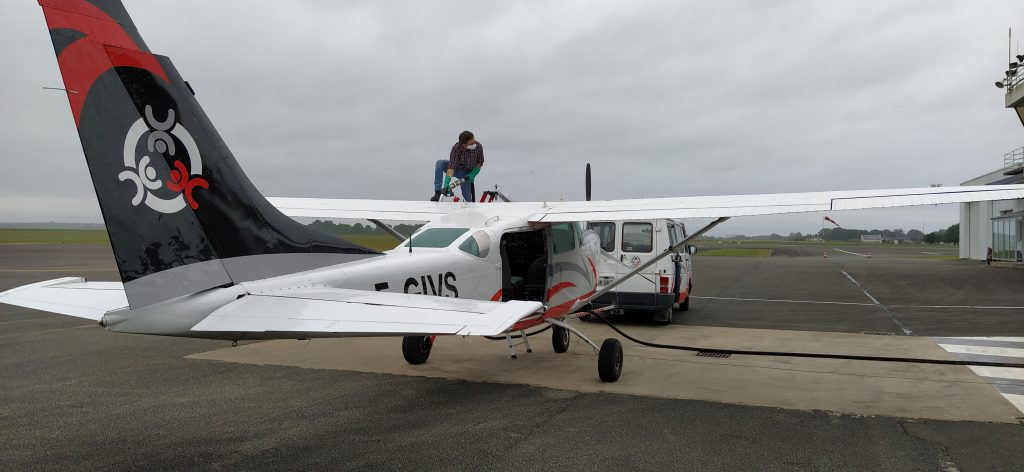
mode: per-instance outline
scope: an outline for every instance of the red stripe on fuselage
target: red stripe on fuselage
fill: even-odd
[[[153,55],[142,51],[121,26],[100,9],[82,0],[48,1],[43,10],[49,29],[67,29],[80,32],[86,35],[63,49],[57,59],[64,81],[76,126],[80,123],[82,108],[93,84],[100,75],[114,67],[133,67],[146,70],[169,83],[168,76]],[[123,53],[114,53],[117,49],[121,49]]]
[[[500,289],[491,297],[491,301],[497,301],[501,300],[502,295],[503,291],[504,290]]]
[[[555,295],[563,290],[567,288],[572,288],[577,286],[571,282],[562,282],[555,285],[550,288],[546,297],[546,300],[550,301],[553,297]]]

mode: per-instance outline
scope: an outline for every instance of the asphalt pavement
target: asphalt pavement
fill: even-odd
[[[197,354],[228,348],[225,342],[115,334],[82,320],[0,305],[0,470],[455,470],[920,470],[924,471],[1021,470],[1024,463],[1024,427],[1019,424],[862,415],[558,389],[503,383],[219,361],[195,358]],[[829,255],[827,262],[812,256],[763,258],[698,258],[694,294],[717,299],[695,299],[690,313],[677,313],[676,323],[796,330],[855,332],[875,330],[904,334],[881,307],[837,304],[835,309],[790,302],[724,300],[728,298],[868,302],[865,289],[918,336],[997,336],[1021,333],[1020,311],[1011,309],[907,309],[901,305],[1011,306],[1022,272],[967,262],[908,258],[888,262],[881,253],[871,257]],[[0,246],[0,290],[49,278],[82,274],[94,280],[116,280],[110,248],[98,246]],[[845,278],[842,269],[859,282],[862,288],[840,287]],[[747,388],[758,389],[756,376]]]

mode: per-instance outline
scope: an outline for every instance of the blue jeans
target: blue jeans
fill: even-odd
[[[434,187],[436,192],[440,192],[443,185],[443,177],[447,170],[449,165],[449,160],[438,160],[435,164],[435,174]],[[461,189],[464,201],[473,202],[472,187],[471,183],[467,182],[458,187]],[[453,178],[463,179],[467,176],[468,172],[459,170],[455,170],[453,174]]]

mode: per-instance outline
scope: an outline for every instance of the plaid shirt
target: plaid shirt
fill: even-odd
[[[457,143],[453,146],[450,154],[449,169],[451,169],[468,172],[473,170],[474,167],[481,166],[484,162],[483,145],[478,140],[476,149],[465,149],[462,144]]]

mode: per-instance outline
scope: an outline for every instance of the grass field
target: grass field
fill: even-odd
[[[891,244],[865,243],[858,241],[799,241],[777,240],[725,240],[709,239],[705,240],[701,239],[694,243],[704,247],[718,245],[728,246],[739,245],[753,245],[788,246],[839,246],[844,247],[848,246],[871,247],[895,247]],[[917,247],[956,247],[949,244],[916,244]]]
[[[0,229],[0,244],[6,245],[17,244],[109,244],[109,240],[105,230],[69,230],[47,229]],[[386,250],[394,248],[398,243],[396,239],[388,235],[364,234],[349,235],[345,234],[336,235],[357,244],[376,250]]]
[[[34,229],[0,229],[0,244],[110,244],[105,230],[78,230]]]
[[[717,256],[740,257],[769,257],[771,253],[771,249],[749,248],[723,248],[719,249],[702,249],[697,252],[697,256]]]
[[[392,249],[398,245],[399,241],[388,235],[366,234],[358,234],[354,235],[338,234],[338,236],[351,242],[368,248],[382,251]]]

